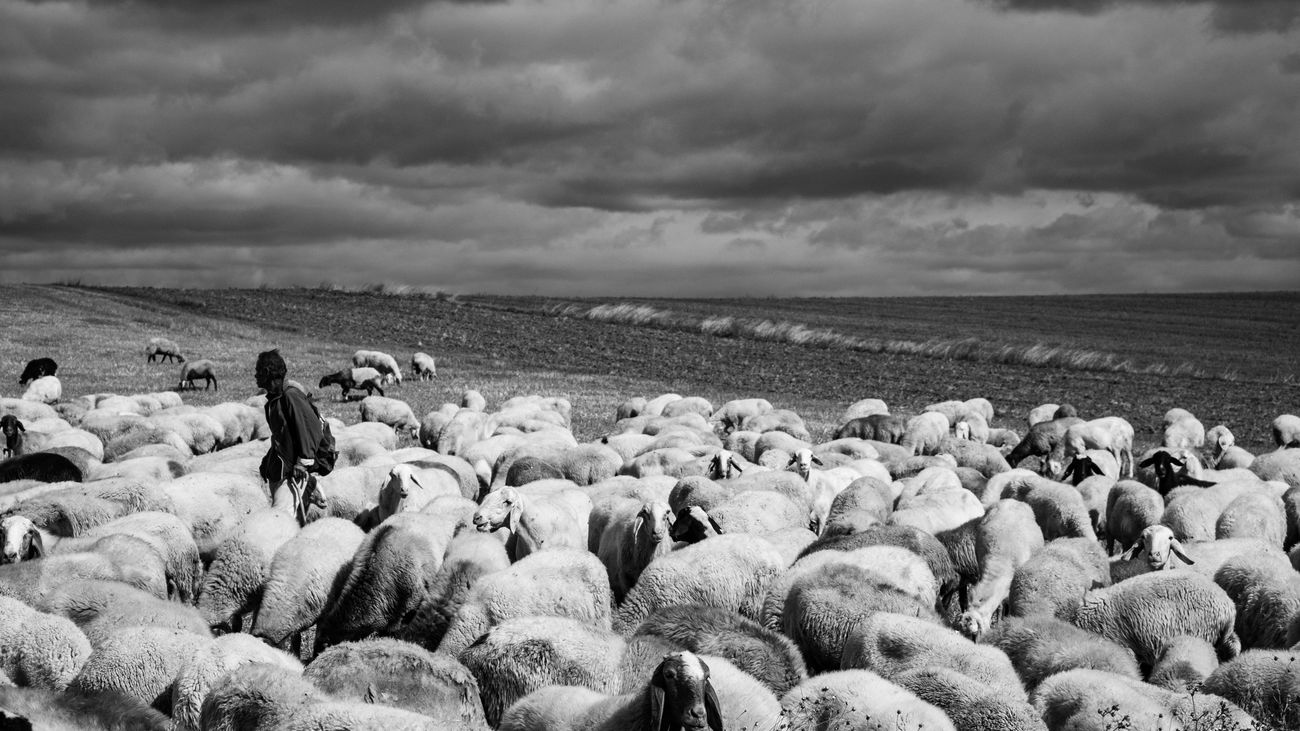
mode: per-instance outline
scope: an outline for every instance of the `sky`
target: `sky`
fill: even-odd
[[[55,281],[189,287],[410,285],[453,292],[573,296],[860,296],[1222,291],[1300,289],[1300,0],[399,0],[0,0],[0,283]]]

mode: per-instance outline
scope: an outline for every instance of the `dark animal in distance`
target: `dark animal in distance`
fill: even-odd
[[[349,391],[365,389],[367,397],[377,391],[381,397],[385,395],[377,380],[371,379],[358,382],[352,376],[352,369],[346,369],[341,371],[323,376],[320,380],[319,387],[324,388],[330,385],[339,385],[341,389],[341,400],[347,400]]]
[[[26,365],[19,379],[19,385],[25,385],[29,382],[41,377],[56,375],[58,367],[57,363],[53,359],[46,357],[30,360]]]
[[[205,381],[204,391],[210,386],[215,390],[219,390],[215,373],[215,365],[211,360],[203,359],[182,365],[180,379],[176,390],[197,389],[194,380],[202,379]]]

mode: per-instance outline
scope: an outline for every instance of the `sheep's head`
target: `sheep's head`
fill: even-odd
[[[793,467],[796,472],[807,481],[811,473],[813,465],[822,466],[822,462],[810,449],[802,448],[795,451],[792,455],[787,467]]]
[[[1171,553],[1187,565],[1196,563],[1184,553],[1180,543],[1170,528],[1163,525],[1155,525],[1145,528],[1137,543],[1120,557],[1126,560],[1136,558],[1144,549],[1147,553],[1147,564],[1155,571],[1177,568],[1178,564],[1172,560]]]
[[[13,515],[0,520],[0,538],[2,542],[0,552],[0,565],[41,558],[44,554],[43,542],[39,531],[31,520],[23,516]]]
[[[487,494],[474,514],[473,521],[476,528],[479,532],[489,532],[504,527],[513,528],[523,507],[522,496],[517,489],[510,487],[505,487]]]
[[[688,543],[694,543],[722,533],[720,526],[698,505],[685,506],[678,511],[677,515],[671,526],[670,535],[674,541],[682,541]]]
[[[1077,486],[1090,476],[1099,475],[1104,475],[1103,471],[1090,456],[1080,455],[1073,458],[1062,474],[1062,478]]]
[[[956,439],[965,440],[971,440],[971,427],[969,423],[965,421],[959,421],[954,428],[954,435]]]
[[[0,417],[0,432],[8,439],[13,439],[20,432],[26,432],[25,428],[22,422],[15,416],[10,414]]]
[[[710,669],[701,658],[687,651],[669,653],[655,670],[649,684],[650,728],[660,731],[700,731],[706,728],[716,731],[723,729],[720,705],[710,681]]]
[[[733,472],[738,473],[743,472],[741,465],[736,461],[734,453],[723,448],[715,453],[709,462],[707,476],[712,480],[727,479],[733,476]]]
[[[961,634],[970,639],[976,641],[989,629],[990,625],[989,619],[985,617],[979,612],[972,609],[964,612],[957,618],[956,627]]]
[[[666,503],[658,501],[648,501],[642,505],[634,521],[633,530],[639,541],[655,544],[671,539],[672,528],[675,524],[675,518],[670,508]]]
[[[426,491],[413,466],[406,464],[399,464],[392,467],[386,482],[380,491],[379,498],[380,515],[385,518],[400,512],[421,510],[432,499],[427,489]]]

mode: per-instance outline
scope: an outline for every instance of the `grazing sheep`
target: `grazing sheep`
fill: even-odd
[[[352,559],[346,578],[336,597],[321,617],[317,627],[317,645],[322,646],[364,639],[373,634],[393,634],[404,616],[416,611],[426,598],[425,591],[441,567],[442,561],[456,527],[455,517],[406,512],[394,514],[365,536]]]
[[[812,677],[781,697],[782,716],[792,729],[864,729],[887,728],[893,731],[955,731],[952,721],[938,708],[922,700],[911,692],[867,670],[839,670]]]
[[[1009,589],[1008,604],[1011,616],[1028,616],[1045,614],[1069,621],[1073,618],[1085,592],[1091,589],[1111,585],[1111,577],[1108,557],[1096,541],[1084,538],[1063,538],[1049,542],[1017,568]]]
[[[596,557],[584,549],[554,549],[532,554],[502,570],[480,576],[474,583],[448,626],[437,651],[457,655],[491,627],[509,618],[532,615],[573,617],[603,628],[610,627],[611,594],[605,568]]]
[[[217,390],[216,366],[211,360],[203,359],[183,364],[180,372],[177,390],[196,389],[195,380],[203,379],[205,383],[204,391],[210,386]]]
[[[785,567],[785,562],[777,548],[761,538],[742,534],[719,536],[687,546],[656,559],[647,566],[618,609],[613,622],[614,631],[630,635],[654,610],[675,604],[698,603],[738,612],[751,619],[759,619],[763,601],[769,585]]]
[[[364,539],[364,533],[350,522],[337,518],[322,518],[308,524],[276,550],[263,590],[261,601],[253,620],[251,634],[278,645],[293,637],[297,641],[301,632],[317,622],[325,610],[327,601],[340,587],[346,577],[353,556]]]
[[[380,351],[366,350],[357,350],[352,357],[353,366],[357,368],[370,367],[375,369],[386,376],[390,376],[396,383],[401,384],[402,380],[402,375],[395,358],[388,354]]]
[[[1135,468],[1132,447],[1134,432],[1132,425],[1124,418],[1111,416],[1095,419],[1069,426],[1064,435],[1065,452],[1067,456],[1079,455],[1088,450],[1095,449],[1108,451],[1113,455],[1123,473],[1129,478],[1133,477]]]
[[[1293,568],[1289,560],[1280,554],[1255,555],[1245,554],[1230,558],[1214,573],[1214,580],[1235,604],[1237,609],[1235,628],[1244,648],[1284,648],[1293,644],[1288,635],[1293,618],[1300,614],[1300,575]]]
[[[1187,410],[1179,408],[1172,408],[1165,413],[1163,420],[1163,437],[1162,446],[1169,448],[1198,449],[1204,445],[1206,431],[1202,423]]]
[[[1236,704],[1259,720],[1274,727],[1290,729],[1300,728],[1300,704],[1296,700],[1300,695],[1300,654],[1273,650],[1248,650],[1232,661],[1221,665],[1201,684],[1202,691],[1219,695]]]
[[[909,670],[893,677],[893,682],[943,711],[959,731],[982,731],[986,729],[1013,729],[1017,731],[1047,731],[1040,715],[1023,697],[1007,696],[966,675],[944,667],[931,666]]]
[[[377,704],[405,710],[423,715],[442,728],[471,729],[486,729],[479,684],[466,666],[449,656],[431,653],[415,644],[389,638],[376,638],[334,646],[317,656],[305,670],[303,677],[340,702],[359,704]]]
[[[172,710],[172,684],[186,662],[211,644],[212,638],[180,630],[152,627],[128,627],[113,632],[95,649],[70,685],[69,689],[92,693],[116,692],[146,703],[161,712],[170,714]]]
[[[1031,617],[1007,617],[985,639],[990,644],[1007,654],[1027,690],[1032,691],[1043,681],[1056,674],[1074,669],[1092,669],[1120,675],[1135,682],[1142,680],[1134,653],[1126,647],[1096,634],[1076,627],[1068,622],[1044,615],[1038,615]]]
[[[322,376],[318,384],[318,388],[325,388],[331,385],[338,385],[341,390],[340,401],[348,400],[349,391],[356,390],[365,390],[367,396],[371,396],[377,391],[381,397],[385,395],[381,385],[381,374],[375,368],[350,368]]]
[[[186,659],[174,682],[172,690],[172,715],[179,729],[200,730],[202,704],[214,685],[226,674],[254,663],[265,663],[295,674],[302,673],[302,665],[298,660],[245,633],[237,632],[218,637],[192,657]]]
[[[18,600],[0,596],[0,677],[6,677],[21,685],[57,691],[65,689],[91,654],[91,645],[83,633],[69,620],[63,617],[38,611]]]
[[[512,532],[506,549],[513,560],[517,561],[537,551],[564,548],[589,548],[589,534],[588,523],[592,507],[591,498],[578,490],[562,490],[552,495],[534,494],[512,487],[504,487],[485,496],[473,518],[474,526],[481,532],[489,532],[505,527]]]
[[[1004,696],[1024,702],[1027,698],[1009,659],[1000,649],[987,645],[978,645],[954,631],[937,626],[929,620],[888,612],[877,612],[864,619],[846,639],[841,660],[841,669],[867,669],[886,677],[893,677],[903,672],[937,666],[957,671]]]
[[[1199,691],[1202,683],[1220,664],[1214,647],[1203,639],[1181,635],[1169,639],[1159,653],[1148,679],[1150,684],[1178,693],[1187,693]]]
[[[423,602],[410,618],[403,617],[401,625],[393,635],[398,638],[417,643],[431,650],[437,649],[446,631],[461,606],[471,594],[478,578],[508,568],[511,564],[501,541],[493,535],[474,532],[462,532],[452,539],[438,573],[428,585]]]
[[[1010,466],[1015,467],[1022,461],[1031,456],[1042,458],[1042,471],[1047,469],[1047,457],[1052,455],[1063,449],[1065,434],[1070,427],[1084,422],[1076,417],[1064,417],[1036,423],[1031,425],[1026,435],[1005,457]]]
[[[272,561],[277,550],[299,531],[297,520],[284,512],[267,508],[249,515],[236,531],[219,546],[198,591],[197,605],[210,627],[238,630],[242,616],[255,610],[264,583],[269,575]]]
[[[46,357],[28,360],[19,378],[19,385],[26,385],[30,382],[45,376],[52,376],[56,375],[58,367],[57,363],[52,358]]]
[[[84,579],[112,581],[121,581],[122,570],[108,557],[93,553],[77,553],[35,559],[14,564],[0,565],[0,595],[17,599],[33,606],[39,605],[50,592],[73,581]]]
[[[644,570],[655,558],[668,554],[673,548],[672,531],[675,517],[666,503],[653,500],[642,503],[632,499],[620,500],[598,540],[596,553],[607,569],[615,602],[621,602]]]
[[[1147,528],[1159,524],[1165,510],[1164,500],[1158,492],[1136,481],[1122,480],[1113,487],[1107,497],[1104,533],[1107,540],[1107,552],[1113,554],[1116,542],[1126,552],[1140,537]]]
[[[893,444],[901,444],[907,428],[908,421],[905,417],[887,414],[877,414],[852,419],[843,423],[834,433],[834,439],[855,438],[878,441]]]
[[[1002,492],[1002,499],[1011,498],[1027,503],[1031,508],[1045,540],[1067,537],[1082,537],[1096,540],[1096,535],[1092,527],[1092,519],[1080,493],[1070,486],[1046,480],[1039,479],[1025,482],[1011,482]]]
[[[193,607],[173,601],[167,601],[118,581],[71,581],[51,590],[42,598],[39,606],[46,611],[66,617],[75,622],[93,646],[98,647],[114,632],[123,627],[158,627],[189,632],[205,637],[209,635],[207,624]]]
[[[1279,449],[1283,449],[1300,447],[1300,416],[1292,414],[1282,414],[1274,419],[1271,425],[1271,432],[1275,444]]]
[[[1205,576],[1183,569],[1138,575],[1109,587],[1091,590],[1084,596],[1074,619],[1075,625],[1129,646],[1141,664],[1148,668],[1152,666],[1160,649],[1168,638],[1182,634],[1201,638],[1213,644],[1222,660],[1230,660],[1240,652],[1241,642],[1235,631],[1236,607],[1224,591]]]
[[[1224,725],[1218,725],[1217,719],[1211,720],[1212,726],[1195,725],[1198,718],[1210,716],[1216,700],[1211,696],[1186,697],[1111,673],[1080,669],[1059,674],[1043,682],[1034,695],[1033,702],[1051,731],[1100,731],[1117,728],[1150,729],[1205,728],[1250,728],[1252,720],[1238,709],[1225,704]]]
[[[969,592],[968,609],[958,617],[957,627],[965,636],[977,639],[992,626],[994,617],[1008,598],[1012,582],[1018,568],[1030,559],[1032,554],[1044,546],[1044,534],[1034,519],[1034,512],[1029,506],[1014,500],[1002,500],[995,504],[982,519],[975,530],[975,553],[980,569],[980,580]]]
[[[1280,497],[1260,491],[1245,494],[1232,500],[1218,517],[1215,530],[1215,539],[1243,537],[1259,538],[1279,548],[1283,548],[1287,532],[1287,526],[1283,503]]]
[[[696,396],[689,396],[670,402],[664,406],[661,415],[671,418],[691,414],[697,414],[707,420],[713,415],[713,406],[707,399]]]
[[[367,396],[360,402],[359,409],[361,421],[366,422],[378,422],[389,426],[398,432],[407,431],[412,438],[418,438],[420,424],[409,404],[401,400],[380,396]]]
[[[740,669],[752,675],[778,696],[807,679],[807,671],[802,657],[794,643],[786,637],[763,627],[754,621],[728,610],[700,604],[683,604],[663,607],[650,614],[634,633],[634,637],[655,636],[696,653],[723,657]]]
[[[178,345],[166,338],[154,337],[149,339],[144,351],[147,357],[147,362],[153,362],[157,360],[161,362],[177,362],[184,363],[185,359]]]
[[[939,412],[926,412],[909,419],[900,445],[911,450],[914,455],[931,455],[936,454],[940,444],[945,436],[949,435],[950,425],[948,418]]]
[[[1300,449],[1294,448],[1288,448],[1273,452],[1262,454],[1251,463],[1250,471],[1263,480],[1283,482],[1291,488],[1300,487]]]
[[[910,526],[873,526],[864,531],[846,536],[824,536],[813,542],[800,553],[799,558],[824,550],[852,551],[869,546],[881,545],[904,548],[921,557],[934,578],[937,588],[937,607],[948,607],[957,597],[961,579],[954,567],[954,561],[945,546],[932,535]]]
[[[417,352],[413,354],[411,362],[411,371],[422,381],[434,379],[437,376],[436,365],[434,357],[424,352]]]
[[[52,404],[57,402],[62,398],[62,384],[56,376],[43,376],[32,381],[28,386],[21,400],[45,404]]]

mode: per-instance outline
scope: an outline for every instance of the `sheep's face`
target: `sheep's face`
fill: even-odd
[[[16,417],[12,415],[7,415],[0,418],[0,432],[8,439],[13,439],[23,428],[21,421]]]
[[[1171,529],[1162,525],[1147,527],[1142,533],[1139,544],[1147,553],[1147,563],[1154,571],[1178,568],[1175,556],[1188,564],[1194,563],[1182,550],[1181,545],[1174,535]]]
[[[821,460],[808,449],[804,448],[796,451],[791,457],[789,466],[802,477],[807,481],[814,465],[822,466]]]
[[[522,507],[518,491],[511,487],[504,487],[485,496],[480,506],[474,514],[473,521],[476,528],[479,532],[490,532],[504,526],[508,527],[512,523],[511,516],[521,511]]]
[[[657,544],[669,539],[675,522],[675,518],[667,504],[658,501],[644,503],[634,522],[634,533],[652,544]]]
[[[955,438],[963,440],[969,440],[971,437],[971,428],[969,423],[961,420],[954,428],[954,434]]]
[[[719,526],[707,514],[700,506],[689,506],[681,509],[670,527],[670,536],[672,540],[690,543],[695,543],[721,533]]]
[[[742,471],[741,466],[736,461],[734,453],[726,449],[722,449],[715,453],[710,460],[707,475],[710,479],[728,479],[732,477],[733,473],[738,473]]]
[[[686,651],[667,654],[653,674],[650,683],[651,729],[683,729],[687,731],[700,731],[706,728],[716,731],[722,731],[721,711],[716,694],[711,684],[709,668],[698,656]]]
[[[0,521],[0,538],[3,542],[0,551],[0,564],[10,564],[38,557],[44,552],[39,532],[31,520],[22,516],[9,516]]]
[[[957,620],[957,627],[958,631],[969,639],[976,640],[988,629],[988,621],[979,613],[972,610],[968,610],[960,615]]]
[[[408,465],[396,465],[391,470],[387,481],[380,491],[379,502],[381,512],[386,515],[390,515],[406,511],[417,511],[423,508],[431,499],[412,467]]]

